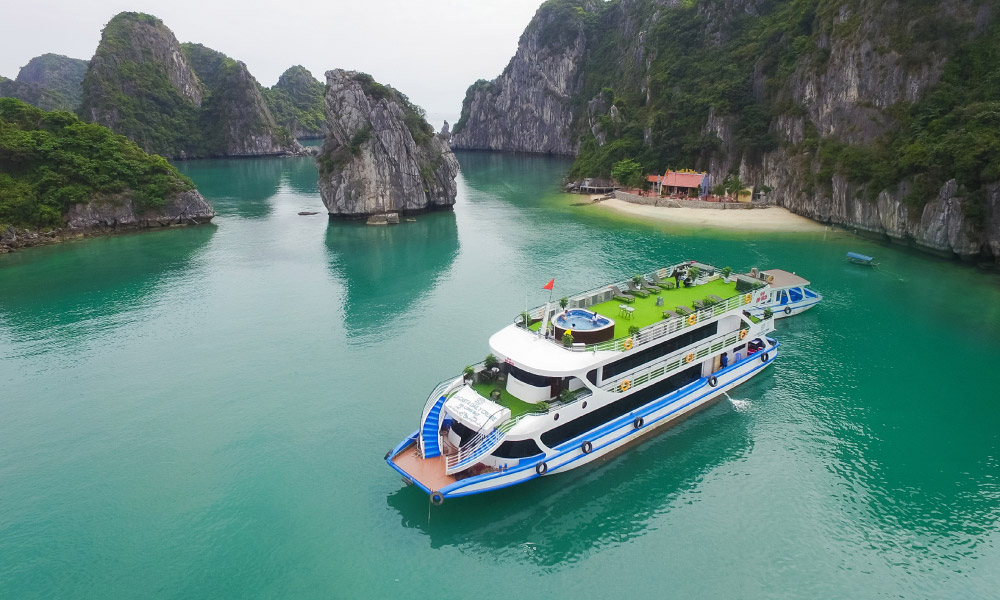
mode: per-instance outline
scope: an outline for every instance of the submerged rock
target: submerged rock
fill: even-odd
[[[392,212],[412,213],[452,207],[457,193],[456,178],[459,165],[446,141],[433,133],[421,110],[395,89],[379,84],[366,74],[337,69],[328,71],[325,104],[328,133],[318,159],[321,196],[331,216],[357,218]]]

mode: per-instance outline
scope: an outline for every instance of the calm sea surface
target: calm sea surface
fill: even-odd
[[[181,164],[220,214],[212,226],[95,239],[0,256],[0,598],[414,598],[526,597],[979,598],[1000,596],[1000,289],[997,278],[945,261],[836,234],[766,235],[678,231],[619,218],[555,193],[565,160],[463,153],[456,209],[386,229],[327,222],[311,158],[202,161]],[[775,365],[720,403],[655,438],[605,462],[491,494],[450,501],[430,511],[427,496],[407,486],[381,461],[385,451],[416,428],[423,401],[434,384],[487,354],[487,339],[526,306],[544,302],[541,286],[554,276],[558,297],[685,257],[723,265],[785,268],[805,275],[826,298],[818,308],[777,324],[784,351]],[[876,255],[883,270],[869,270],[843,262],[847,249]]]

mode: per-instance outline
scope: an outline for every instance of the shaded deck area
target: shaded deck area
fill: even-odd
[[[411,443],[392,459],[394,464],[404,471],[413,479],[432,491],[436,491],[457,481],[455,478],[445,473],[445,460],[444,455],[426,459],[422,457],[416,443]]]

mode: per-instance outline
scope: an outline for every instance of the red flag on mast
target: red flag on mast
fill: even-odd
[[[543,289],[552,291],[554,287],[554,278],[544,286],[543,285]]]

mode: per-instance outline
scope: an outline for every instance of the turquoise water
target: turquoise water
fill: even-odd
[[[547,596],[590,597],[995,597],[1000,586],[1000,290],[997,278],[938,259],[830,233],[799,235],[711,234],[625,220],[554,194],[565,160],[463,153],[457,208],[390,228],[327,222],[310,158],[183,162],[182,166],[220,213],[213,226],[95,239],[0,256],[0,598],[281,598],[380,597],[439,598]],[[449,501],[437,509],[381,462],[386,450],[415,429],[424,398],[436,382],[485,356],[487,336],[544,299],[542,285],[555,276],[557,297],[687,256],[740,269],[777,266],[803,274],[826,296],[820,307],[777,324],[784,351],[775,366],[723,401],[648,442],[593,466],[493,494]],[[872,271],[842,261],[848,248],[877,257],[884,270]]]

